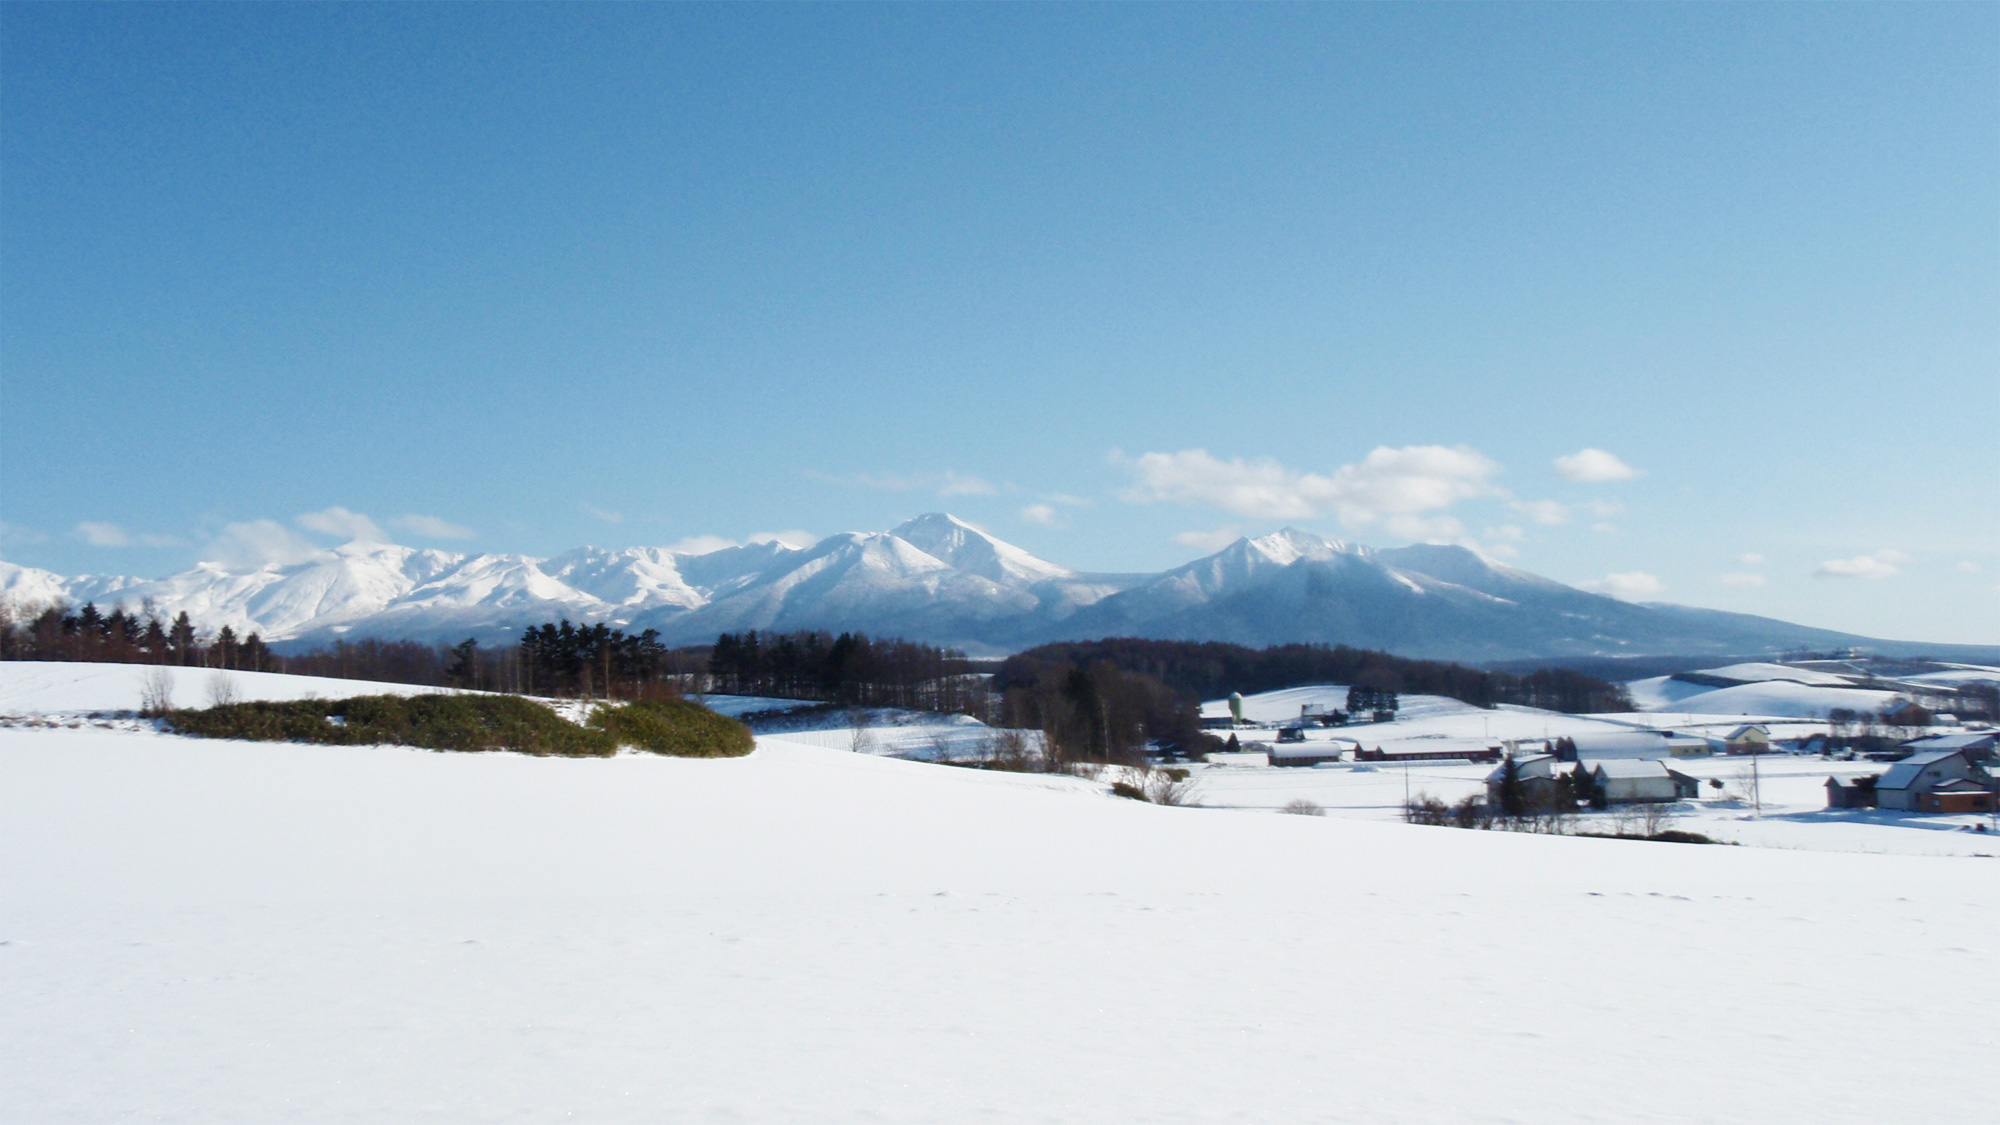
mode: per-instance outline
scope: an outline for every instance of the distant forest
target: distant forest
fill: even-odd
[[[55,606],[22,618],[0,602],[0,659],[155,663],[556,695],[644,695],[660,690],[764,695],[854,704],[979,713],[991,707],[979,675],[987,666],[957,650],[894,638],[816,631],[722,634],[714,645],[668,649],[651,629],[634,635],[599,624],[549,623],[527,629],[515,645],[481,647],[471,639],[453,646],[386,640],[341,641],[311,652],[280,656],[255,633],[240,637],[227,625],[209,635],[198,631],[184,611],[169,621],[149,612]],[[1040,684],[1101,665],[1154,682],[1171,694],[1201,699],[1315,683],[1340,683],[1405,693],[1439,694],[1483,707],[1509,703],[1569,712],[1631,711],[1621,686],[1564,668],[1502,673],[1342,646],[1289,645],[1260,649],[1228,644],[1114,638],[1044,645],[1006,658],[989,686],[992,694],[1014,693],[1022,708]],[[1098,694],[1151,694],[1099,672]]]
[[[894,638],[872,639],[863,634],[804,631],[780,634],[751,632],[721,635],[707,653],[707,690],[722,694],[760,695],[851,704],[966,713],[989,718],[988,691],[977,667],[962,651]]]
[[[1158,681],[1169,689],[1210,700],[1237,691],[1248,694],[1316,683],[1355,685],[1393,692],[1441,695],[1485,708],[1505,703],[1573,713],[1627,712],[1635,709],[1622,686],[1567,669],[1551,668],[1524,673],[1485,671],[1453,663],[1399,657],[1382,652],[1338,646],[1296,644],[1254,649],[1230,643],[1111,639],[1050,644],[1016,654],[1002,663],[994,687],[1001,691],[1046,680],[1053,670],[1091,667],[1101,663]]]

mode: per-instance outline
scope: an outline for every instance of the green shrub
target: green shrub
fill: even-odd
[[[236,703],[174,713],[164,720],[171,731],[192,736],[345,745],[396,744],[437,750],[468,751],[508,750],[540,755],[608,756],[616,752],[618,741],[602,730],[580,727],[561,718],[545,706],[517,696],[428,694],[415,696],[361,696],[347,699]]]
[[[589,727],[607,735],[618,744],[667,755],[683,757],[730,757],[748,754],[754,747],[754,738],[746,725],[684,700],[639,700],[614,708],[598,708],[589,719]]]

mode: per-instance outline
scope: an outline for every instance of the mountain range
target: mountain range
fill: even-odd
[[[901,636],[993,655],[1052,641],[1117,636],[1266,644],[1320,641],[1471,662],[1589,656],[1748,654],[1798,648],[1864,647],[1883,654],[1994,660],[2000,647],[1884,641],[1718,610],[1619,601],[1495,562],[1464,547],[1430,544],[1378,549],[1294,529],[1237,541],[1216,553],[1159,574],[1082,573],[1036,557],[948,514],[932,512],[885,532],[836,534],[803,549],[774,541],[692,555],[660,548],[581,548],[545,560],[512,554],[461,554],[357,540],[298,563],[244,569],[205,562],[167,578],[75,577],[0,562],[0,593],[19,607],[60,602],[152,607],[166,617],[185,610],[201,628],[256,632],[284,648],[309,648],[342,638],[507,642],[524,626],[562,618],[658,632],[670,644],[707,643],[722,631],[815,629]]]

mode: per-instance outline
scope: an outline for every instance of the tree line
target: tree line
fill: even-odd
[[[634,636],[602,625],[576,625],[566,620],[529,628],[517,644],[483,647],[471,638],[451,647],[408,640],[340,640],[312,651],[277,654],[254,632],[242,637],[227,624],[210,633],[198,630],[184,610],[168,622],[146,605],[132,611],[117,606],[107,615],[90,602],[78,608],[59,604],[22,614],[0,599],[0,659],[156,664],[267,672],[527,694],[644,697],[703,690],[706,649],[669,649],[651,629]]]
[[[1450,662],[1406,658],[1371,650],[1321,644],[1290,644],[1258,649],[1226,643],[1110,638],[1045,645],[1009,657],[1001,666],[994,686],[1003,693],[1013,685],[1040,681],[1043,666],[1053,663],[1087,668],[1102,660],[1121,670],[1150,677],[1169,688],[1199,698],[1217,698],[1236,690],[1248,694],[1314,683],[1340,683],[1388,692],[1441,695],[1487,709],[1503,703],[1574,713],[1626,712],[1635,709],[1621,685],[1566,669],[1548,668],[1522,673],[1481,670]]]
[[[211,635],[200,634],[184,610],[167,622],[147,605],[131,613],[118,606],[106,615],[90,602],[79,608],[58,604],[22,615],[10,604],[0,600],[0,660],[37,660],[159,664],[277,672],[280,660],[254,631],[242,637],[226,624]]]
[[[1046,653],[1031,659],[1009,658],[995,684],[1001,699],[1001,721],[1006,726],[1040,730],[1044,736],[1046,768],[1059,769],[1071,760],[1138,764],[1153,747],[1192,755],[1222,748],[1222,742],[1200,730],[1198,697],[1184,690],[1168,686],[1155,676],[1121,667],[1102,657],[1082,664],[1065,653]]]
[[[895,638],[878,639],[859,633],[812,631],[761,634],[753,630],[738,634],[721,634],[706,656],[707,689],[716,693],[803,699],[862,706],[879,706],[971,714],[980,718],[991,718],[987,688],[975,665],[959,650]]]

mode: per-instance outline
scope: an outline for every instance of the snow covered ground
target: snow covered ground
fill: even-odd
[[[988,774],[764,740],[748,759],[693,761],[633,755],[587,760],[197,741],[139,731],[0,729],[0,1121],[30,1123],[152,1121],[616,1122],[1987,1121],[2000,971],[2000,863],[1988,860],[1643,844],[1139,804],[1077,779]],[[1972,1080],[1887,1082],[1883,1076],[1942,1074]]]
[[[63,715],[139,710],[146,678],[156,670],[152,665],[25,661],[0,661],[0,715]],[[204,707],[210,704],[220,683],[239,701],[345,697],[373,694],[417,695],[449,689],[367,681],[265,673],[175,667],[167,669],[173,686],[171,704],[181,707]]]
[[[1802,683],[1788,680],[1773,680],[1712,689],[1662,676],[1627,684],[1635,705],[1652,712],[1764,717],[1826,718],[1831,710],[1842,708],[1860,713],[1880,713],[1906,697],[1890,691]]]

